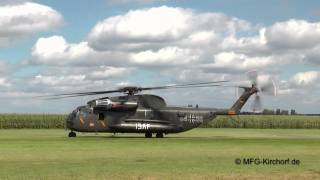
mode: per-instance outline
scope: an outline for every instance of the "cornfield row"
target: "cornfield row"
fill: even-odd
[[[272,128],[293,129],[320,129],[320,116],[306,116],[266,115],[241,115],[239,116],[219,116],[215,119],[207,124],[204,124],[200,127],[207,128],[255,128],[268,129]],[[60,129],[65,128],[65,121],[66,115],[52,114],[0,114],[0,129],[19,129],[23,128],[36,129]]]
[[[203,125],[202,127],[211,128],[249,128],[270,129],[276,129],[274,128],[283,129],[320,129],[320,116],[301,116],[297,115],[293,116],[283,115],[242,115],[238,116],[219,116],[214,120],[208,123]]]
[[[66,115],[46,114],[0,114],[0,129],[20,129],[24,128],[33,129],[54,129],[65,128],[65,121]]]

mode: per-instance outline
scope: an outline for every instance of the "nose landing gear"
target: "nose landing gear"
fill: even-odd
[[[69,131],[68,137],[76,137],[76,133],[72,131],[70,133]]]

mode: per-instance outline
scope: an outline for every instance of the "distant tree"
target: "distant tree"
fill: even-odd
[[[279,109],[276,110],[276,115],[280,115],[281,114],[281,110]]]
[[[296,115],[296,111],[293,109],[292,108],[290,114],[292,115]]]
[[[289,113],[289,111],[287,110],[282,110],[281,113],[281,115],[288,115]]]
[[[264,109],[262,113],[266,115],[274,115],[275,111],[274,113],[274,110],[266,109]]]

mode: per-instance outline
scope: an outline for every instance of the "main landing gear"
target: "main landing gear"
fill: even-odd
[[[163,138],[163,133],[157,133],[156,136],[156,138]]]
[[[146,138],[152,138],[152,133],[150,132],[146,132],[145,135]],[[156,138],[163,138],[163,136],[164,138],[163,133],[156,133]]]
[[[68,137],[76,137],[76,133],[72,131],[70,133],[69,131]]]
[[[150,132],[146,132],[145,134],[145,138],[152,138],[152,133]]]

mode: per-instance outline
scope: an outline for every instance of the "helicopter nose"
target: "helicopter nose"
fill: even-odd
[[[76,117],[76,112],[74,111],[72,112],[67,116],[66,121],[66,128],[68,129],[72,129],[74,124],[74,120]]]

